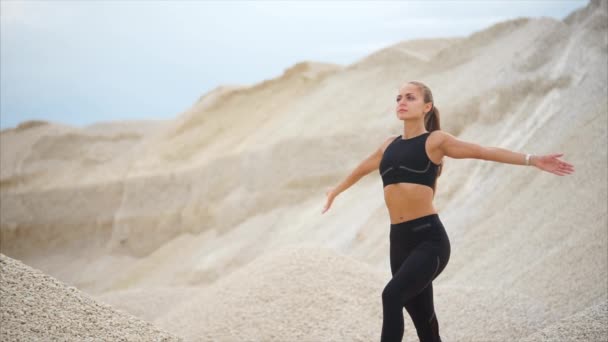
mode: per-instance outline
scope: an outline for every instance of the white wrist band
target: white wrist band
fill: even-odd
[[[525,161],[526,165],[530,165],[531,154],[526,154]]]

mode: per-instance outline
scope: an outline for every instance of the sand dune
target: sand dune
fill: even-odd
[[[390,278],[388,259],[388,221],[379,174],[370,174],[337,198],[329,212],[320,215],[326,189],[337,184],[390,134],[401,134],[403,126],[394,116],[394,96],[398,86],[409,79],[422,80],[432,88],[441,114],[442,129],[466,141],[535,154],[560,153],[577,168],[575,173],[563,178],[531,168],[477,160],[444,158],[445,169],[438,181],[435,203],[452,243],[452,255],[445,271],[433,282],[442,337],[449,341],[551,340],[565,328],[570,336],[601,336],[603,329],[578,323],[589,307],[595,323],[603,319],[601,306],[608,298],[608,150],[608,3],[593,1],[561,21],[548,18],[521,18],[499,23],[469,36],[400,42],[345,67],[310,60],[298,63],[279,76],[251,86],[223,85],[195,100],[191,108],[166,121],[100,123],[81,129],[55,123],[31,121],[0,133],[0,251],[103,301],[189,340],[233,340],[247,336],[254,340],[378,340],[381,318],[381,288]],[[406,339],[416,338],[411,322],[406,318]]]

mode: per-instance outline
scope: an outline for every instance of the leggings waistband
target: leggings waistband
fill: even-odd
[[[435,214],[432,214],[420,217],[410,220],[402,222],[395,224],[391,224],[391,228],[400,229],[410,229],[419,226],[420,224],[427,223],[440,223],[439,217],[437,213],[433,213]]]

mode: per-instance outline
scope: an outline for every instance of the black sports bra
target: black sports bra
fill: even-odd
[[[426,154],[425,143],[431,132],[426,132],[410,139],[401,139],[401,134],[389,144],[385,150],[381,160],[379,170],[383,183],[384,187],[390,184],[401,183],[414,183],[426,185],[432,188],[435,182],[437,175],[439,166],[431,161]]]

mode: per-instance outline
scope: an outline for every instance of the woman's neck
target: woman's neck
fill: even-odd
[[[427,132],[423,125],[422,127],[419,126],[414,126],[414,127],[407,128],[409,127],[404,127],[404,132],[403,137],[404,139],[408,139],[422,134],[426,132]]]

